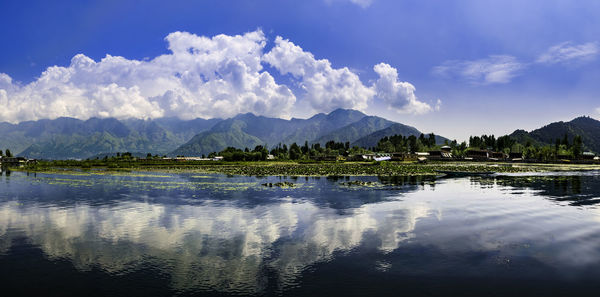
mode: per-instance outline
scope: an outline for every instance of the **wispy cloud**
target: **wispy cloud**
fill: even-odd
[[[366,8],[370,6],[374,1],[375,0],[325,0],[325,2],[330,4],[336,2],[350,2],[359,6],[363,8]]]
[[[549,64],[565,63],[568,62],[589,60],[595,58],[600,52],[599,46],[597,42],[592,42],[581,44],[574,44],[571,42],[565,42],[558,44],[551,47],[537,58],[536,62],[540,63]]]
[[[518,61],[515,57],[507,55],[492,55],[487,58],[476,60],[453,60],[444,62],[442,65],[434,67],[433,72],[438,75],[448,77],[458,77],[475,84],[489,84],[508,83],[515,77],[519,75],[520,71],[524,69],[526,65]]]

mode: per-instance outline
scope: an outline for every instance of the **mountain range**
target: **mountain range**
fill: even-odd
[[[197,134],[208,129],[221,120],[217,119],[204,120],[200,119],[185,121],[174,118],[165,118],[153,120],[119,120],[112,118],[92,118],[86,121],[70,118],[59,118],[52,120],[25,121],[18,124],[0,123],[0,147],[9,148],[14,153],[32,158],[55,159],[84,158],[104,153],[119,152],[149,152],[161,154],[166,154]]]
[[[218,152],[230,146],[238,148],[253,148],[258,145],[266,145],[272,147],[280,143],[289,145],[294,142],[302,146],[306,140],[309,144],[316,143],[323,145],[328,141],[348,142],[353,146],[369,148],[374,147],[381,138],[398,134],[408,136],[413,135],[418,136],[422,133],[416,128],[375,116],[369,116],[359,111],[346,109],[337,109],[328,114],[320,113],[306,119],[293,118],[289,120],[259,116],[250,113],[240,114],[230,119],[203,119],[183,120],[176,118],[164,118],[149,120],[132,119],[120,120],[112,118],[92,118],[85,121],[71,118],[59,118],[51,120],[26,121],[18,124],[0,123],[0,148],[8,148],[17,155],[41,159],[81,159],[128,151],[139,154],[146,154],[198,156],[212,152]],[[571,143],[575,135],[581,135],[586,150],[600,152],[600,121],[587,117],[580,117],[568,122],[555,122],[530,132],[518,130],[509,135],[520,143],[545,144],[553,144],[557,138],[562,139],[566,133]],[[439,145],[448,139],[436,134],[436,141]]]
[[[265,145],[271,147],[280,143],[289,145],[295,142],[301,146],[306,141],[323,145],[328,141],[345,142],[366,147],[373,147],[381,137],[397,134],[418,136],[422,133],[415,128],[374,116],[368,116],[359,111],[346,109],[337,109],[328,114],[320,113],[306,119],[293,118],[289,120],[259,116],[250,113],[240,114],[230,119],[205,119],[183,120],[176,118],[164,118],[149,120],[130,119],[122,120],[111,118],[92,118],[86,121],[70,118],[59,118],[52,120],[43,120],[22,122],[18,124],[0,123],[0,147],[7,148],[21,156],[43,159],[80,159],[118,152],[149,153],[163,155],[177,155],[196,156],[220,151],[230,146],[241,148],[253,148],[258,145]],[[443,142],[446,138],[438,137],[439,142]]]

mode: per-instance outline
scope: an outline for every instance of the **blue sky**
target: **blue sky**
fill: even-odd
[[[315,112],[327,112],[336,107],[354,108],[453,138],[464,139],[471,134],[507,134],[518,128],[533,129],[553,121],[569,120],[582,114],[600,118],[600,64],[600,1],[467,1],[308,0],[304,1],[59,1],[0,1],[0,35],[3,39],[0,60],[0,97],[13,111],[0,111],[0,121],[17,121],[64,116],[84,118],[92,116],[151,117],[178,115],[185,117],[227,117],[234,113],[247,111],[270,116],[305,117]],[[185,53],[177,54],[168,48],[192,44],[199,52],[210,51],[211,60],[189,60]],[[239,36],[238,40],[212,38],[218,35],[228,37]],[[255,48],[252,56],[243,46]],[[181,67],[171,67],[167,63],[182,63]],[[31,105],[40,105],[39,109],[31,110]],[[211,43],[200,41],[204,35]]]

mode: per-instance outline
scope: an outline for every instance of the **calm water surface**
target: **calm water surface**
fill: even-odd
[[[600,279],[600,172],[594,171],[585,173],[497,176],[481,178],[394,178],[360,177],[338,178],[249,177],[191,174],[137,173],[118,175],[89,175],[2,173],[0,180],[0,293],[4,296],[29,295],[141,296],[192,295],[380,296],[452,296],[581,295],[599,296]],[[294,182],[295,188],[264,187],[263,183],[275,183],[281,181]],[[368,187],[345,184],[353,180],[372,182]]]

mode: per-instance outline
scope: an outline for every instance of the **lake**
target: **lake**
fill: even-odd
[[[600,171],[529,175],[520,174],[454,178],[414,177],[253,177],[190,173],[174,174],[136,172],[111,175],[95,174],[32,174],[4,171],[0,178],[0,283],[3,296],[29,295],[38,296],[163,296],[167,295],[188,296],[276,295],[297,296],[499,296],[531,295],[542,296],[597,295],[600,285]],[[277,187],[280,182],[294,183],[294,187]]]

